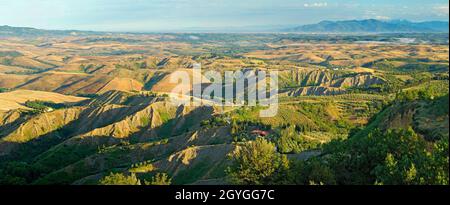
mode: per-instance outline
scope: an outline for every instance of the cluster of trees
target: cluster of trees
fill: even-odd
[[[51,109],[61,109],[67,107],[63,104],[56,103],[49,101],[45,101],[35,100],[33,101],[29,100],[25,102],[25,106],[32,109],[37,112],[40,113],[45,112]]]
[[[136,71],[136,70],[145,69],[157,69],[158,67],[158,63],[160,63],[156,60],[144,61],[145,60],[132,59],[131,62],[129,62],[121,64],[115,64],[115,68],[118,69],[126,69]]]
[[[305,137],[299,129],[294,125],[290,125],[280,131],[279,132],[276,141],[277,148],[280,153],[299,153],[308,150],[316,148],[320,145],[319,144],[306,139]]]
[[[399,67],[398,70],[400,70],[406,72],[412,72],[410,71],[417,72],[444,72],[449,70],[448,64],[438,64],[420,63],[410,63],[412,64],[407,64]]]
[[[266,130],[264,131],[272,130],[272,126],[261,123],[261,122],[250,119],[243,119],[239,117],[225,116],[216,116],[208,120],[201,121],[201,126],[209,128],[215,127],[228,126],[230,127],[230,132],[234,142],[242,142],[255,139],[255,137],[250,135],[250,132],[254,130]]]
[[[311,121],[302,123],[297,125],[296,129],[301,132],[312,132],[316,131],[321,132],[327,132],[337,134],[344,134],[348,132],[353,127],[349,121],[343,118],[337,119],[332,119],[332,117],[329,113],[327,109],[334,106],[331,102],[326,102],[322,103],[298,103],[301,110],[300,113],[306,116]]]
[[[83,93],[79,93],[74,96],[80,97],[91,98],[96,98],[100,96],[99,94],[89,94]]]
[[[419,59],[408,58],[404,59],[385,59],[363,65],[363,67],[371,67],[380,70],[398,72],[430,72],[447,71],[448,69],[448,65],[444,64],[434,63],[436,64],[431,64],[431,61],[428,59]],[[404,64],[402,65],[396,65],[400,62]]]
[[[156,98],[160,97],[162,98],[166,98],[169,96],[166,94],[159,94],[148,91],[143,92],[141,91],[131,91],[135,94],[126,97],[126,99],[120,104],[132,106],[136,104],[137,103],[141,103],[143,99],[144,100],[145,100],[149,98]]]
[[[7,65],[7,66],[12,65],[13,61],[13,59],[11,58],[0,58],[0,64]]]
[[[328,156],[324,163],[334,171],[335,178],[338,183],[353,184],[385,184],[389,185],[406,184],[412,185],[421,184],[448,184],[448,167],[449,163],[448,142],[448,137],[442,139],[438,142],[434,143],[427,142],[424,138],[416,134],[411,128],[407,130],[391,130],[386,132],[382,132],[378,130],[373,131],[367,137],[352,138],[346,141],[336,141],[326,146],[324,152]]]
[[[141,183],[139,179],[137,178],[135,174],[133,174],[129,176],[119,173],[111,173],[110,175],[106,176],[99,181],[99,184],[102,185],[141,185]]]
[[[0,51],[0,57],[18,57],[23,55],[22,53],[15,51]]]
[[[0,86],[0,93],[8,92],[10,90],[6,88],[1,88]]]
[[[255,135],[252,136],[250,133],[255,130],[262,130],[267,131],[272,129],[271,125],[266,125],[260,122],[257,122],[249,120],[240,120],[232,119],[230,125],[231,129],[231,133],[234,142],[243,142],[256,139]],[[264,137],[270,138],[273,136],[266,136]]]
[[[258,185],[277,184],[287,175],[289,168],[289,161],[286,155],[279,154],[276,150],[274,144],[262,138],[258,138],[254,141],[251,141],[236,149],[232,156],[233,161],[233,165],[228,168],[227,171],[228,177],[231,183],[242,185]]]
[[[434,86],[430,85],[423,89],[409,90],[404,91],[397,93],[396,97],[396,101],[401,102],[408,102],[418,100],[434,100],[435,98],[443,96],[443,92],[447,91],[448,94],[448,87]]]
[[[221,117],[214,117],[208,120],[205,120],[200,123],[202,127],[210,127],[208,128],[223,126],[227,126],[228,124],[227,120],[225,118]]]
[[[25,162],[13,161],[0,164],[0,185],[26,185],[32,183],[36,179],[42,176],[42,173],[45,172],[45,168],[41,166],[37,165],[31,165]]]
[[[233,155],[233,163],[228,170],[228,177],[231,183],[236,184],[254,185],[269,184],[299,184],[304,185],[319,184],[334,185],[332,184],[353,185],[379,184],[390,185],[449,185],[449,167],[448,136],[435,143],[428,142],[416,134],[411,128],[407,130],[393,130],[386,132],[376,130],[364,137],[356,137],[345,141],[337,140],[326,145],[321,156],[312,158],[304,161],[288,160],[286,156],[277,152],[274,144],[261,138],[246,144],[238,148]]]
[[[120,173],[110,173],[110,174],[101,179],[99,182],[100,185],[170,185],[172,180],[166,173],[158,173],[149,180],[144,180],[143,184],[141,181],[135,174],[127,175]]]

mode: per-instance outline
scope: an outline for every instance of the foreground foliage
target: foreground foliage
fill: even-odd
[[[259,138],[254,141],[245,144],[234,152],[232,156],[234,163],[228,170],[229,179],[233,184],[252,185],[275,184],[279,178],[281,178],[287,171],[289,167],[289,162],[286,156],[280,154],[275,151],[275,145],[262,138]]]
[[[118,173],[111,173],[111,174],[105,177],[101,180],[100,181],[100,185],[141,185],[141,183],[139,179],[133,174],[130,176],[126,176],[122,174]]]
[[[99,181],[100,186],[101,185],[170,185],[172,180],[166,173],[158,173],[149,180],[142,180],[145,182],[141,184],[141,180],[134,173],[128,176],[124,174],[120,173],[111,173],[110,175],[106,176]]]
[[[407,130],[391,130],[386,133],[383,133],[377,130],[369,134],[368,137],[351,139],[345,142],[334,142],[326,146],[322,164],[332,169],[338,184],[375,184],[400,185],[448,184],[448,167],[449,163],[448,142],[448,138],[444,138],[435,144],[430,143],[426,141],[411,129]]]
[[[382,185],[449,185],[449,173],[448,168],[449,164],[448,137],[442,139],[435,144],[430,144],[412,130],[408,130],[390,130],[386,134],[377,130],[364,137],[351,139],[344,141],[340,140],[327,144],[322,155],[305,161],[286,161],[286,157],[275,152],[273,144],[264,140],[259,139],[242,147],[239,151],[234,154],[234,166],[230,168],[229,176],[234,184],[272,184],[331,185],[337,184],[346,185],[361,185],[365,184]]]

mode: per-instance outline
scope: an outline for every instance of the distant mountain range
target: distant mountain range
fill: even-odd
[[[337,21],[323,21],[317,24],[306,25],[288,29],[283,30],[289,32],[314,33],[419,33],[438,32],[442,32],[449,33],[449,22],[439,21],[417,22],[413,22],[404,20],[384,21],[372,19],[366,20],[359,20]]]
[[[239,33],[252,32],[256,33],[265,32],[286,32],[309,33],[449,33],[449,22],[440,21],[414,22],[403,20],[383,21],[372,19],[366,20],[331,21],[323,21],[317,24],[304,25],[296,27],[294,26],[256,26],[238,27],[216,28],[194,28],[181,30],[175,32],[200,33],[218,32],[229,33]],[[0,26],[0,37],[8,37],[12,36],[17,37],[53,36],[75,36],[98,35],[111,34],[108,32],[84,31],[74,30],[48,30],[25,27]],[[163,32],[172,33],[169,31],[165,31]]]
[[[49,30],[39,29],[27,27],[15,27],[4,25],[6,26],[0,26],[0,37],[23,37],[44,36],[74,36],[74,35],[78,36],[89,35],[103,34],[105,33],[99,32],[89,31],[67,30]]]

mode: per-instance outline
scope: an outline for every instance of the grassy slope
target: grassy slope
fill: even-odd
[[[36,100],[45,101],[50,101],[56,103],[73,103],[82,101],[87,99],[85,98],[77,97],[64,95],[56,93],[39,91],[23,90],[17,90],[10,92],[4,93],[0,93],[0,111],[6,111],[16,109],[27,109],[23,104],[27,101],[32,101]]]

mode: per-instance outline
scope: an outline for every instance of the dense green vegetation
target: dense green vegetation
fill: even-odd
[[[25,104],[26,107],[33,109],[33,111],[40,113],[44,112],[53,111],[51,110],[66,108],[67,106],[63,104],[51,102],[52,101],[41,101],[38,100],[34,101],[26,101]]]
[[[171,185],[172,181],[172,179],[165,173],[158,173],[153,177],[152,177],[151,181],[145,181],[145,185]]]
[[[335,141],[325,146],[321,165],[327,167],[333,171],[334,178],[338,184],[418,184],[448,184],[448,138],[445,138],[430,147],[429,143],[419,136],[411,129],[407,130],[390,130],[385,133],[375,130],[366,137],[354,138],[344,142]]]
[[[131,176],[126,176],[122,174],[118,173],[111,173],[111,174],[101,179],[99,183],[102,185],[141,185],[141,182],[137,179],[136,175],[132,174]]]
[[[301,129],[297,129],[297,127],[292,125],[285,128],[280,131],[278,139],[276,139],[276,144],[279,152],[282,153],[300,153],[304,151],[314,149],[319,147],[320,143],[316,141],[312,140],[308,140],[302,133]]]
[[[447,95],[448,95],[449,91],[449,86],[448,81],[429,81],[431,82],[424,83],[418,86],[412,87],[408,89],[400,91],[396,96],[396,101],[405,102],[407,102],[417,100],[433,100],[440,97]]]
[[[10,162],[4,162],[0,163],[1,168],[0,171],[0,184],[7,185],[24,185],[32,183],[34,180],[42,176],[41,172],[42,173],[44,169],[43,167],[32,166],[25,162],[19,162],[14,161]]]
[[[289,162],[286,156],[276,152],[275,145],[261,138],[257,138],[256,140],[245,144],[232,155],[234,164],[229,168],[228,173],[229,179],[232,183],[246,185],[253,185],[276,184],[278,180],[282,179],[284,174],[286,174],[289,167]]]
[[[0,86],[0,93],[9,92],[10,90],[11,89],[5,88],[1,88]]]
[[[171,180],[167,174],[165,173],[159,173],[157,174],[149,180],[144,180],[143,184],[140,179],[134,174],[129,175],[129,176],[119,173],[110,173],[110,175],[106,176],[99,181],[100,186],[101,185],[169,185],[171,184]]]
[[[289,167],[288,171],[284,170],[281,179],[278,171],[266,172],[262,170],[278,170],[277,167],[270,169],[266,167],[260,170],[249,169],[262,166],[258,163],[265,163],[265,158],[253,161],[246,158],[240,153],[248,153],[244,156],[257,156],[257,152],[269,156],[286,157],[280,153],[294,153],[298,150],[312,150],[310,147],[303,149],[305,140],[297,130],[295,126],[290,126],[280,132],[280,137],[275,139],[278,148],[274,150],[274,144],[259,139],[248,144],[262,144],[266,146],[251,146],[245,145],[240,147],[240,151],[234,154],[234,164],[230,169],[229,176],[235,184],[321,184],[330,185],[334,184],[351,185],[371,184],[376,185],[449,185],[449,174],[448,129],[439,131],[431,127],[440,125],[435,123],[431,124],[422,124],[420,120],[447,117],[449,113],[448,94],[448,88],[442,87],[442,84],[426,84],[418,88],[410,89],[398,94],[396,100],[377,115],[373,119],[365,129],[357,129],[351,132],[349,139],[336,139],[323,145],[319,156],[314,157],[304,160],[298,160],[294,158],[287,162],[285,167]],[[388,122],[387,118],[411,107],[418,106],[418,114],[414,117],[415,123],[408,125],[413,127],[382,130]],[[261,181],[257,176],[263,172],[265,177],[279,181]],[[242,182],[237,179],[245,179],[245,175],[253,177]],[[312,145],[306,142],[307,147]],[[423,128],[424,125],[430,128]]]
[[[277,153],[273,144],[259,139],[241,148],[234,156],[234,165],[230,168],[229,175],[231,182],[237,184],[322,184],[326,185],[341,184],[354,184],[415,185],[424,185],[428,184],[443,185],[448,185],[449,181],[448,164],[449,166],[448,136],[431,145],[412,130],[408,130],[391,130],[386,133],[376,130],[367,136],[343,141],[334,141],[326,145],[321,156],[304,161],[293,160],[288,162],[285,155]]]
[[[0,64],[6,65],[8,66],[12,65],[13,61],[13,59],[9,57],[5,57],[7,58],[0,58]]]
[[[376,68],[380,70],[392,72],[413,72],[417,73],[422,72],[444,72],[448,70],[448,66],[445,62],[437,63],[430,62],[428,59],[385,59],[373,62],[363,65],[366,67],[371,67]],[[399,66],[395,65],[397,64],[402,64]]]
[[[18,57],[23,55],[19,52],[15,51],[0,51],[0,57]]]

